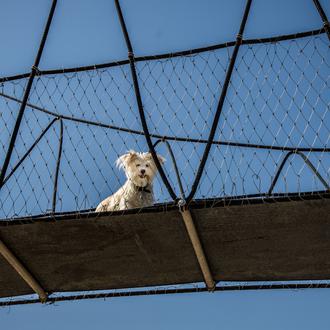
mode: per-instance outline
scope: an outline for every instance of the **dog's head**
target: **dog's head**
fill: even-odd
[[[118,167],[123,169],[128,179],[130,179],[136,186],[143,187],[152,184],[153,178],[157,172],[157,168],[150,153],[142,153],[131,150],[127,153],[119,157],[116,163]],[[161,155],[157,155],[158,160],[162,164],[166,161]]]

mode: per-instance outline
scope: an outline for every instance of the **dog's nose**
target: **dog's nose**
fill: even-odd
[[[142,173],[140,174],[145,174],[146,171],[143,169],[142,168],[140,172]]]

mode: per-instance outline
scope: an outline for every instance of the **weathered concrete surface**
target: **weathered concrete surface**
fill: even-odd
[[[202,276],[186,232],[179,212],[175,210],[165,212],[129,214],[121,216],[106,216],[76,220],[42,221],[29,224],[18,224],[7,226],[0,226],[0,237],[26,266],[48,292],[75,291],[138,287],[202,281]],[[330,279],[330,199],[283,202],[276,203],[194,209],[193,214],[215,280],[233,280],[237,281],[268,280]],[[30,293],[32,291],[0,255],[0,297],[13,296]]]

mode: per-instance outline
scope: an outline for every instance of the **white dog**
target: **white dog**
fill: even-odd
[[[95,211],[98,212],[109,211],[124,210],[134,208],[138,208],[150,206],[154,205],[153,186],[153,181],[154,177],[157,172],[157,168],[150,153],[140,153],[132,150],[118,158],[116,162],[117,167],[124,169],[127,179],[125,183],[118,191],[101,202],[97,207]],[[163,164],[165,160],[162,156],[158,155],[157,156],[161,164]]]

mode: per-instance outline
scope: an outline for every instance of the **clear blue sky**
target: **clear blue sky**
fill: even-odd
[[[130,298],[63,303],[52,306],[22,306],[0,309],[0,329],[28,330],[49,329],[108,329],[112,327],[118,329],[202,329],[249,329],[253,330],[270,329],[329,329],[330,319],[330,290],[319,290],[239,292],[208,294],[199,294]],[[237,32],[245,1],[239,0],[167,0],[122,0],[122,6],[136,55],[147,55],[198,47],[233,40]],[[52,26],[40,66],[41,69],[68,67],[101,63],[126,58],[127,53],[112,1],[100,0],[59,0]],[[29,71],[34,59],[50,5],[50,1],[40,0],[23,1],[15,0],[2,0],[0,4],[0,30],[1,46],[0,77]],[[270,36],[305,31],[321,27],[322,23],[313,5],[311,0],[254,0],[244,36],[251,38]],[[323,0],[322,4],[329,18],[330,14],[329,1]]]

